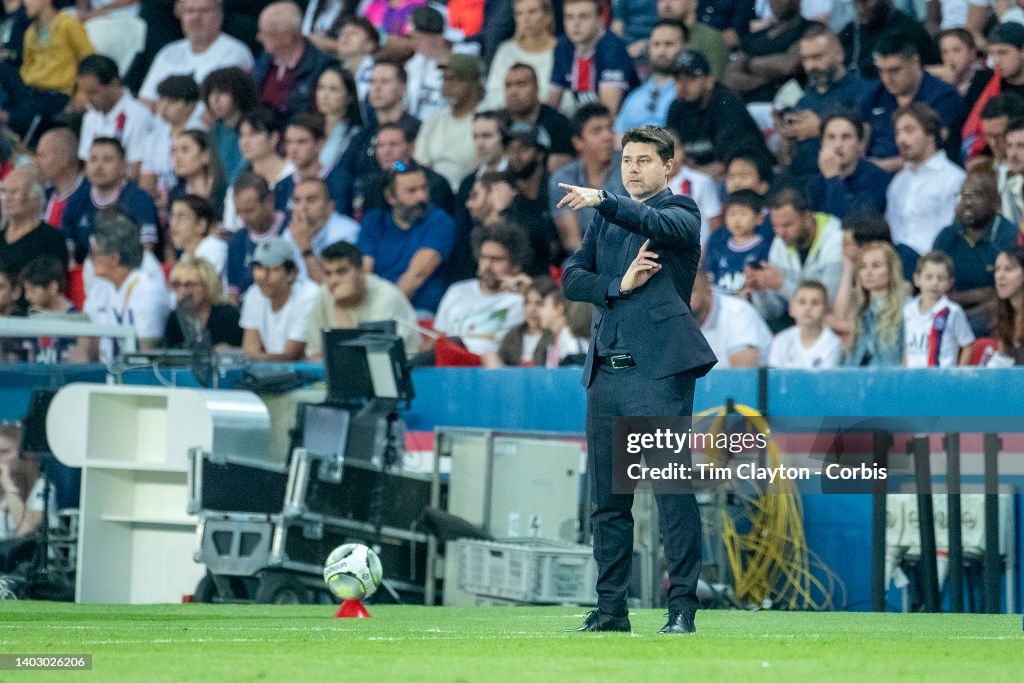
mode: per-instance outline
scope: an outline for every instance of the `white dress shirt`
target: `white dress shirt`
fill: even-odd
[[[958,194],[966,174],[963,169],[950,161],[941,149],[925,162],[915,167],[908,163],[894,177],[887,190],[886,218],[891,230],[892,239],[895,244],[905,244],[921,255],[931,250],[935,238],[944,227],[953,223]]]

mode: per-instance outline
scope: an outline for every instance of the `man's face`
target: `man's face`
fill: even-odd
[[[820,326],[824,319],[827,308],[827,302],[825,296],[815,288],[801,288],[796,291],[789,305],[789,314],[798,325],[805,327]]]
[[[648,45],[648,59],[651,69],[657,73],[662,73],[671,66],[683,48],[683,37],[680,29],[670,26],[658,26],[652,31]]]
[[[387,129],[378,133],[375,155],[382,169],[388,169],[395,163],[400,161],[405,163],[409,162],[411,155],[411,148],[402,132],[394,129]]]
[[[100,83],[99,79],[90,74],[77,76],[78,92],[85,97],[91,107],[100,112],[105,113],[110,111],[122,96],[122,88],[119,80],[115,79],[110,83],[105,85]]]
[[[771,208],[770,213],[773,228],[777,237],[782,240],[787,247],[805,248],[810,245],[811,229],[814,224],[812,215],[799,212],[794,206],[788,205],[778,208]]]
[[[506,155],[508,159],[508,169],[519,178],[526,178],[532,176],[541,162],[541,152],[535,147],[513,138],[509,143],[506,149]]]
[[[836,73],[844,58],[842,49],[838,42],[823,36],[803,39],[799,41],[799,53],[801,65],[811,84],[820,84],[827,89],[827,88],[835,78]]]
[[[477,180],[473,185],[469,196],[465,205],[474,223],[478,225],[482,224],[490,214],[488,191],[484,184]]]
[[[587,1],[571,0],[564,7],[564,33],[574,45],[589,45],[595,42],[601,30],[600,18],[595,3]]]
[[[266,298],[274,299],[283,296],[287,296],[296,277],[295,271],[289,271],[282,265],[268,266],[255,262],[252,267],[253,279]]]
[[[324,282],[335,302],[340,303],[345,303],[359,299],[365,290],[365,279],[362,269],[346,259],[326,260],[322,262],[325,276]]]
[[[196,103],[172,98],[160,97],[157,104],[157,114],[174,128],[179,128],[185,125],[194,111]]]
[[[125,161],[113,146],[108,144],[93,144],[90,149],[85,168],[85,174],[91,185],[102,191],[110,191],[121,182],[125,175]]]
[[[371,105],[376,109],[390,109],[403,100],[405,96],[405,87],[396,75],[394,65],[376,65],[371,72],[368,99]]]
[[[536,79],[530,71],[521,69],[510,69],[507,73],[505,79],[505,98],[506,106],[510,114],[516,117],[523,116],[534,110],[539,104],[539,90]]]
[[[678,75],[676,79],[676,93],[678,98],[692,104],[701,101],[709,89],[710,81],[710,76],[704,76]]]
[[[1015,173],[1024,173],[1024,130],[1016,130],[1007,133],[1005,138],[1006,142],[1006,160],[1011,170]]]
[[[212,42],[220,32],[223,18],[218,0],[181,0],[178,9],[178,14],[181,24],[183,34],[191,41],[203,43]]]
[[[611,117],[603,116],[597,116],[589,119],[583,126],[579,137],[573,137],[572,141],[578,156],[601,163],[608,163],[614,151],[615,141]]]
[[[484,241],[481,246],[478,261],[477,275],[480,281],[481,288],[488,292],[495,292],[500,290],[503,278],[518,272],[519,268],[513,266],[507,248],[498,242]]]
[[[473,142],[477,161],[481,165],[491,165],[497,163],[501,158],[504,152],[504,148],[498,120],[486,118],[478,118],[473,121],[472,128]]]
[[[645,199],[660,191],[665,187],[674,162],[661,160],[654,143],[628,142],[623,149],[621,163],[621,175],[625,188],[634,199]]]
[[[243,191],[235,194],[234,199],[237,214],[245,227],[258,234],[264,234],[272,228],[275,219],[272,193],[262,200],[255,189],[244,189]]]
[[[976,174],[971,174],[963,182],[960,193],[960,199],[956,207],[956,219],[970,228],[985,228],[991,224],[999,207],[999,198],[995,183],[987,182],[980,176]]]
[[[895,97],[909,97],[915,94],[919,86],[922,75],[919,58],[915,55],[909,59],[899,55],[883,56],[875,55],[874,61],[879,73],[879,77],[887,91]]]
[[[386,197],[396,216],[405,222],[411,224],[416,223],[424,217],[429,209],[429,194],[428,185],[425,172],[420,171],[399,174],[395,179],[394,190],[386,190]]]
[[[93,263],[94,271],[97,277],[113,281],[120,263],[120,258],[118,254],[107,251],[104,244],[93,236],[90,240],[90,257]]]
[[[681,21],[691,12],[696,8],[697,0],[657,0],[657,13],[659,19],[668,19],[677,21]]]
[[[53,182],[59,174],[65,170],[69,162],[73,157],[73,153],[62,148],[58,134],[52,133],[46,133],[40,139],[36,147],[35,165],[42,179],[48,182]]]
[[[346,59],[370,54],[373,50],[373,43],[362,28],[350,23],[344,26],[339,33],[337,43],[337,48],[339,56]]]
[[[1019,77],[1024,69],[1024,52],[1016,47],[1006,44],[995,44],[990,46],[988,51],[995,67],[1000,70],[1001,74],[1004,79],[1015,79]]]
[[[301,212],[308,223],[316,229],[323,227],[329,218],[333,210],[333,204],[321,182],[304,182],[296,186],[292,196],[294,212]]]
[[[296,39],[296,33],[283,27],[283,19],[282,8],[271,6],[260,14],[258,21],[258,31],[256,37],[268,54],[277,56],[286,52],[293,44]]]
[[[982,131],[986,142],[997,162],[1005,162],[1007,157],[1005,136],[1009,121],[1009,117],[1005,115],[989,119],[982,118],[981,123]]]
[[[855,167],[862,153],[862,145],[857,136],[857,132],[852,123],[845,119],[837,118],[831,120],[825,128],[821,138],[822,149],[830,151],[839,158],[841,170],[847,171]]]
[[[923,128],[916,118],[906,114],[895,121],[895,138],[900,155],[904,161],[917,164],[927,160],[934,154],[935,146],[933,138],[925,133]]]
[[[29,197],[33,179],[24,171],[9,173],[0,186],[0,211],[4,217],[16,220],[32,219],[38,215],[39,207]]]
[[[293,125],[286,128],[285,135],[285,150],[287,158],[299,169],[306,169],[319,163],[319,153],[324,141],[316,139],[310,131],[303,127]]]
[[[478,84],[477,80],[464,74],[448,69],[443,70],[442,91],[442,98],[450,104],[462,101],[472,96],[473,91],[478,88]]]

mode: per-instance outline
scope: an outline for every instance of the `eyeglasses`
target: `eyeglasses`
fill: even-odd
[[[170,283],[171,288],[175,290],[194,290],[202,287],[202,282],[172,280]]]

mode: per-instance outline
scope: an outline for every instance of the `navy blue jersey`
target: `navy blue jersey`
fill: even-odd
[[[89,239],[95,230],[95,217],[99,208],[93,202],[89,184],[85,179],[82,187],[69,198],[62,216],[61,227],[66,239],[74,244],[75,260],[80,263],[84,261],[89,252]],[[151,197],[134,182],[128,181],[113,205],[123,211],[140,225],[142,242],[156,244],[158,234],[158,226],[157,210]]]
[[[726,293],[734,294],[740,291],[745,283],[744,268],[767,260],[773,237],[760,231],[755,231],[753,239],[741,245],[736,244],[728,230],[721,228],[713,232],[707,243],[705,259],[705,266],[712,279],[712,285]]]

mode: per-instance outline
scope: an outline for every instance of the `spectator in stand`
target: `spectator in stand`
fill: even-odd
[[[258,59],[253,69],[253,76],[261,102],[284,120],[299,112],[310,110],[314,103],[314,96],[317,80],[331,60],[303,36],[301,30],[301,14],[298,6],[289,0],[268,4],[260,14],[258,39],[266,51]]]
[[[306,5],[301,27],[301,32],[317,49],[329,54],[335,52],[335,40],[332,36],[332,30],[337,21],[342,17],[344,0],[310,0]]]
[[[180,133],[175,137],[172,149],[172,159],[173,169],[177,182],[168,194],[168,205],[178,198],[187,194],[199,195],[209,201],[214,209],[216,222],[220,222],[223,212],[224,197],[227,189],[215,152],[211,147],[211,142],[207,133],[197,130],[187,130]]]
[[[821,126],[821,143],[818,158],[818,172],[808,179],[807,190],[814,210],[833,215],[841,219],[850,213],[860,211],[872,211],[883,214],[886,206],[886,188],[890,180],[890,175],[874,164],[863,158],[866,131],[860,116],[854,111],[841,111],[826,117]]]
[[[701,331],[718,360],[718,367],[731,368],[758,367],[764,365],[767,360],[772,340],[771,332],[751,304],[741,298],[713,291],[706,273],[698,271],[691,294],[690,307],[694,317],[701,327]]]
[[[996,25],[988,35],[988,54],[996,70],[981,69],[974,75],[964,96],[963,107],[963,126],[962,135],[965,143],[973,137],[973,145],[966,150],[966,158],[977,156],[984,149],[983,140],[978,139],[981,132],[982,110],[993,97],[1002,94],[1011,94],[1024,98],[1024,25],[1012,22]]]
[[[47,186],[47,200],[42,219],[52,226],[59,227],[63,225],[63,211],[74,194],[88,195],[89,189],[77,155],[78,141],[73,131],[67,128],[60,127],[49,130],[41,136],[37,145],[34,162],[41,181]]]
[[[483,93],[481,82],[482,66],[477,56],[453,53],[443,68],[442,96],[450,104],[425,119],[416,139],[416,157],[419,162],[433,168],[449,182],[453,191],[457,190],[462,179],[476,164],[476,157],[472,138],[474,113],[480,104]]]
[[[0,193],[0,214],[4,218],[0,235],[0,257],[14,272],[19,272],[36,256],[48,256],[63,262],[67,261],[67,249],[60,231],[40,220],[45,203],[45,191],[30,166],[13,170],[4,178]]]
[[[779,87],[800,72],[799,40],[811,24],[800,15],[800,0],[768,0],[777,20],[765,29],[752,32],[742,38],[739,49],[732,54],[722,81],[725,85],[738,93],[748,102],[767,102],[773,99]]]
[[[323,264],[320,257],[325,248],[340,241],[354,243],[358,241],[360,226],[352,219],[338,212],[329,194],[327,185],[324,180],[315,177],[301,180],[294,190],[289,223],[284,236],[301,256],[301,260],[298,264],[301,273],[318,283],[324,282]]]
[[[839,367],[842,357],[842,340],[823,323],[829,308],[827,291],[822,283],[815,281],[802,281],[798,285],[789,305],[789,315],[795,321],[795,325],[781,332],[773,339],[768,358],[768,367],[784,369],[825,369]]]
[[[328,188],[331,199],[341,213],[351,213],[351,206],[346,202],[351,193],[350,187],[351,179],[339,165],[332,168],[322,166],[320,156],[325,140],[324,118],[320,113],[302,112],[292,116],[285,129],[284,142],[286,157],[295,169],[294,173],[280,181],[274,188],[276,206],[285,208],[290,211],[292,195],[297,184],[305,179],[322,179]]]
[[[227,279],[229,296],[234,301],[239,301],[253,282],[252,265],[253,254],[257,246],[282,234],[286,220],[285,213],[275,209],[273,192],[263,177],[253,172],[243,172],[233,186],[233,199],[237,215],[245,229],[238,230],[231,238],[228,244]],[[293,254],[292,263],[297,264],[302,260],[300,255]]]
[[[957,205],[955,222],[942,230],[935,239],[933,249],[949,254],[953,263],[953,290],[949,294],[950,299],[964,308],[972,328],[978,337],[989,337],[989,329],[996,307],[993,273],[997,254],[1016,245],[1018,232],[1015,226],[998,213],[999,199],[995,180],[990,174],[970,172],[964,180]]]
[[[240,149],[245,164],[239,178],[247,172],[252,172],[263,178],[272,191],[281,182],[290,177],[295,171],[295,166],[289,161],[278,154],[277,149],[281,138],[280,129],[271,113],[264,108],[258,108],[243,115],[238,127]],[[224,229],[230,232],[237,232],[242,226],[242,220],[236,212],[232,186],[228,191],[225,198]],[[283,212],[287,207],[284,201],[279,204],[275,203],[275,208]],[[274,194],[276,203],[279,196]]]
[[[549,182],[549,208],[562,248],[571,254],[581,247],[583,234],[597,212],[594,208],[571,209],[557,206],[566,193],[558,184],[587,187],[598,187],[619,195],[627,194],[622,182],[619,159],[622,153],[616,151],[615,133],[612,129],[613,117],[608,108],[597,102],[591,102],[579,107],[572,120],[573,130],[572,142],[579,158],[553,173]]]
[[[948,159],[944,151],[938,148],[941,132],[939,119],[935,112],[922,102],[915,102],[897,109],[893,118],[903,169],[895,175],[887,191],[886,218],[891,228],[894,243],[907,245],[919,255],[930,251],[938,232],[953,221],[958,194],[965,176],[964,171]]]
[[[729,48],[736,48],[740,43],[741,39],[749,33],[751,23],[756,19],[755,2],[751,0],[700,0],[697,12],[700,21],[722,33],[724,39]]]
[[[216,222],[215,210],[207,198],[193,194],[183,194],[172,201],[169,219],[170,227],[170,239],[175,249],[180,251],[177,259],[201,258],[213,268],[218,278],[224,278],[227,264],[228,250],[227,243],[212,233]]]
[[[80,143],[78,153],[80,159],[85,160],[93,140],[97,137],[113,137],[119,139],[125,148],[130,170],[130,177],[137,179],[143,159],[151,152],[149,148],[151,132],[154,121],[152,112],[144,105],[136,101],[122,85],[117,65],[110,57],[94,54],[84,58],[78,66],[77,87],[79,94],[85,98],[88,108],[82,120]]]
[[[659,19],[657,8],[657,3],[652,3],[647,0],[615,0],[611,4],[611,10],[612,20],[609,28],[626,41],[628,54],[635,60],[642,61],[644,57],[644,50],[646,39],[652,35],[652,30]]]
[[[843,238],[842,249],[843,265],[840,283],[833,305],[826,319],[828,326],[840,334],[846,334],[851,330],[849,310],[853,290],[857,286],[856,279],[861,247],[872,242],[880,241],[892,244],[892,240],[889,226],[883,215],[872,212],[853,212],[842,223]],[[901,256],[901,261],[905,261],[900,250],[911,251],[907,246],[896,247],[897,254]],[[913,271],[908,272],[904,269],[904,280],[912,276]]]
[[[300,279],[292,245],[282,237],[273,237],[257,245],[252,257],[252,272],[255,285],[246,291],[241,309],[240,324],[243,330],[243,348],[247,357],[253,361],[287,362],[304,359],[309,321],[319,288],[307,279]]]
[[[31,22],[28,16],[22,0],[5,0],[0,6],[0,60],[16,67],[20,67],[22,60],[25,34]]]
[[[323,355],[321,329],[352,329],[365,322],[396,321],[397,335],[402,337],[407,355],[412,355],[419,350],[420,340],[415,312],[405,295],[393,284],[376,275],[364,271],[359,248],[345,240],[326,246],[321,255],[324,272],[324,280],[314,304],[307,329],[306,357],[310,360],[320,360]]]
[[[981,136],[986,147],[981,151],[982,156],[975,156],[967,161],[966,168],[970,170],[978,170],[992,173],[997,178],[998,188],[1002,192],[1008,180],[1009,172],[1006,149],[1006,133],[1011,120],[1024,118],[1024,98],[1014,94],[1008,93],[994,96],[981,111]],[[966,136],[964,142],[965,149],[972,138]]]
[[[158,279],[142,272],[143,252],[139,226],[130,216],[115,207],[98,212],[95,232],[90,238],[90,255],[95,271],[96,283],[87,290],[84,311],[94,323],[109,325],[131,325],[136,329],[139,349],[154,349],[162,338],[169,305],[169,299],[162,276]],[[81,339],[68,353],[70,362],[87,362],[98,359],[103,362],[110,362],[119,353],[118,344],[111,338],[96,339],[91,337]]]
[[[380,48],[380,35],[372,23],[365,16],[349,16],[341,22],[336,45],[336,53],[346,71],[354,76],[357,98],[363,118],[367,121],[365,104],[370,88],[370,78],[374,63],[373,54]]]
[[[839,37],[844,49],[847,67],[862,78],[879,78],[879,71],[873,56],[881,39],[895,34],[903,36],[900,41],[910,45],[926,66],[940,63],[939,52],[935,43],[921,24],[914,19],[893,8],[891,0],[854,0],[856,18],[840,31]]]
[[[254,109],[259,104],[254,84],[250,76],[236,66],[213,70],[204,80],[200,88],[200,96],[212,121],[209,131],[218,162],[226,182],[233,183],[246,165],[240,149],[238,128],[244,114]]]
[[[599,0],[565,0],[563,9],[565,35],[559,37],[555,50],[552,77],[547,99],[549,105],[571,116],[582,105],[596,101],[602,103],[615,117],[627,92],[639,84],[632,59],[627,52],[624,40],[610,31],[605,31],[601,17]]]
[[[9,126],[13,131],[26,138],[41,124],[46,124],[64,110],[74,89],[77,66],[82,59],[95,52],[80,22],[70,14],[58,11],[54,0],[27,0],[25,9],[32,22],[25,34],[23,59],[20,68],[8,62],[0,62],[0,123]]]
[[[496,353],[505,335],[524,321],[523,294],[531,279],[523,274],[523,268],[529,256],[529,245],[522,230],[515,226],[498,223],[480,227],[473,233],[473,248],[477,263],[477,277],[453,284],[447,291],[441,301],[434,322],[434,329],[452,338],[457,338],[468,351],[481,356]]]
[[[139,185],[153,196],[161,210],[165,209],[169,192],[178,183],[173,164],[173,145],[178,135],[189,129],[205,130],[199,107],[199,87],[190,76],[170,76],[158,85],[157,116],[152,126],[147,152],[141,166]]]
[[[454,249],[454,226],[448,214],[430,203],[427,175],[419,165],[411,161],[394,163],[387,172],[384,195],[389,207],[371,210],[363,216],[359,245],[363,255],[364,271],[374,272],[397,285],[418,311],[434,313],[448,285],[447,262]]]
[[[415,147],[412,139],[408,137],[408,132],[403,126],[396,124],[384,124],[378,128],[374,155],[379,169],[385,169],[366,177],[362,183],[362,195],[355,200],[362,208],[363,215],[372,210],[384,207],[386,203],[384,194],[388,170],[399,164],[412,166],[415,152]],[[415,164],[427,177],[431,205],[432,204],[450,215],[454,212],[454,196],[449,181],[429,167]]]
[[[446,105],[442,92],[442,67],[449,62],[453,52],[452,45],[445,37],[445,19],[441,12],[430,5],[414,9],[412,13],[412,29],[410,36],[415,52],[405,65],[405,70],[408,76],[406,99],[408,111],[419,119],[424,120],[442,109]]]
[[[514,124],[509,131],[506,147],[508,162],[507,170],[514,178],[524,209],[550,220],[548,192],[548,148],[540,139],[538,129]]]
[[[589,338],[590,320],[586,320],[584,324],[573,324],[573,318],[578,317],[577,307],[586,306],[589,313],[589,305],[585,302],[568,301],[561,288],[554,288],[545,295],[540,310],[541,327],[550,334],[551,340],[546,349],[545,360],[545,367],[552,369],[565,365],[584,365],[590,339]]]
[[[946,296],[953,284],[953,262],[944,252],[932,251],[922,256],[918,261],[913,281],[920,294],[908,300],[903,310],[904,343],[905,355],[904,366],[909,368],[946,367],[970,364],[975,336],[967,320],[964,310]]]
[[[527,64],[519,63],[511,66],[505,77],[505,110],[510,130],[518,127],[535,129],[539,141],[550,151],[546,165],[547,171],[553,172],[572,161],[575,155],[571,142],[571,127],[567,118],[553,108],[541,102],[537,75],[533,67]]]
[[[979,55],[973,34],[961,27],[943,29],[937,36],[941,59],[941,64],[927,67],[928,72],[956,88],[961,97],[966,97],[976,74],[984,68],[984,62],[979,59]],[[965,106],[970,107],[965,100]]]
[[[903,308],[911,289],[902,276],[902,264],[892,245],[886,242],[872,242],[861,246],[857,266],[856,286],[851,289],[851,299],[847,306],[849,313],[848,326],[851,332],[847,339],[844,366],[902,366],[904,361],[903,326]]]
[[[503,338],[497,352],[484,354],[480,359],[485,367],[496,368],[507,366],[541,366],[546,362],[546,349],[551,345],[552,335],[541,327],[539,311],[545,296],[551,291],[559,288],[548,276],[541,276],[533,279],[529,286],[525,289],[523,299],[524,321],[507,332]]]
[[[754,151],[740,149],[728,159],[725,169],[725,190],[727,194],[743,189],[749,189],[753,190],[762,197],[767,197],[772,181],[772,167],[761,155]]]
[[[676,96],[675,75],[673,69],[677,57],[683,50],[686,43],[686,29],[680,22],[669,20],[659,20],[650,34],[648,45],[648,63],[651,75],[642,84],[627,95],[615,121],[614,129],[620,136],[631,128],[649,124],[663,126],[670,106]]]
[[[694,200],[700,210],[701,222],[701,245],[706,245],[711,234],[722,225],[722,206],[719,197],[718,185],[712,177],[687,165],[685,153],[676,133],[672,130],[667,130],[674,141],[674,159],[673,174],[669,179],[668,186],[674,193],[689,196]]]
[[[709,239],[704,255],[704,265],[713,287],[726,294],[736,294],[749,299],[749,293],[745,287],[745,274],[747,267],[762,268],[762,263],[768,260],[773,239],[772,235],[765,235],[757,231],[762,219],[763,198],[751,189],[742,189],[725,196],[725,229],[717,231]]]
[[[554,50],[557,43],[554,33],[554,18],[551,0],[513,0],[515,31],[514,36],[500,44],[489,65],[483,107],[487,109],[498,109],[505,105],[506,91],[506,78],[513,65],[526,64],[533,69],[535,80],[539,82],[539,101],[546,101],[553,68]]]
[[[33,457],[21,453],[22,431],[19,425],[4,422],[0,427],[0,541],[33,536],[42,522],[45,506],[44,479],[40,476],[38,461]]]
[[[945,147],[959,155],[959,130],[955,130],[962,102],[955,88],[924,72],[919,55],[914,50],[914,45],[905,35],[893,34],[879,39],[875,46],[875,57],[881,81],[867,90],[859,106],[862,118],[871,131],[865,156],[888,173],[899,171],[903,164],[896,141],[893,123],[896,110],[911,103],[924,103],[937,113],[942,128],[937,137],[937,150]]]
[[[50,319],[78,320],[83,321],[88,320],[65,295],[66,275],[65,262],[48,256],[37,256],[21,272],[19,277],[30,316],[44,316]],[[56,337],[47,335],[23,340],[21,345],[26,354],[26,361],[30,363],[54,365],[60,364],[67,351],[78,342],[76,337]]]
[[[139,99],[154,108],[158,97],[157,86],[168,77],[174,75],[187,75],[200,83],[214,70],[230,67],[238,67],[245,71],[250,71],[254,64],[252,52],[245,44],[221,31],[224,16],[221,0],[181,0],[176,6],[184,38],[167,44],[156,54],[138,93]]]
[[[192,348],[203,340],[216,348],[237,348],[242,346],[242,334],[239,311],[234,305],[222,300],[222,277],[210,263],[201,257],[187,256],[176,264],[170,273],[170,285],[175,297],[176,307],[167,317],[161,348]]]
[[[355,136],[362,129],[363,123],[355,81],[352,74],[338,64],[330,64],[321,74],[318,80],[315,95],[316,109],[323,117],[326,137],[320,153],[320,164],[322,169],[333,170]]]
[[[773,160],[766,146],[759,126],[750,116],[743,101],[734,93],[723,86],[711,75],[707,60],[701,54],[689,51],[681,54],[674,65],[679,98],[670,106],[666,124],[675,130],[683,144],[687,159],[699,170],[716,178],[723,174],[726,161],[740,149],[751,149],[769,165]]]
[[[549,274],[551,266],[564,260],[565,254],[560,248],[553,223],[546,211],[539,211],[537,205],[523,196],[519,188],[514,174],[507,172],[493,172],[482,175],[475,185],[471,200],[481,201],[482,207],[478,206],[472,212],[477,225],[488,225],[501,223],[519,228],[527,235],[531,253],[524,265],[525,271],[532,276]]]
[[[1024,248],[1017,247],[1000,252],[996,260],[994,276],[996,294],[998,300],[993,330],[999,353],[1010,358],[1014,365],[1024,365]]]
[[[698,0],[657,0],[658,20],[668,20],[680,22],[685,26],[688,34],[687,49],[702,54],[709,63],[711,75],[720,80],[724,75],[729,59],[731,49],[723,33],[711,24],[706,16],[702,16],[698,19]],[[639,45],[635,43],[630,46],[630,52],[634,53]],[[731,45],[736,46],[740,43],[737,37]],[[643,49],[647,49],[647,43],[643,40]],[[744,24],[744,35],[747,31],[746,23]]]

